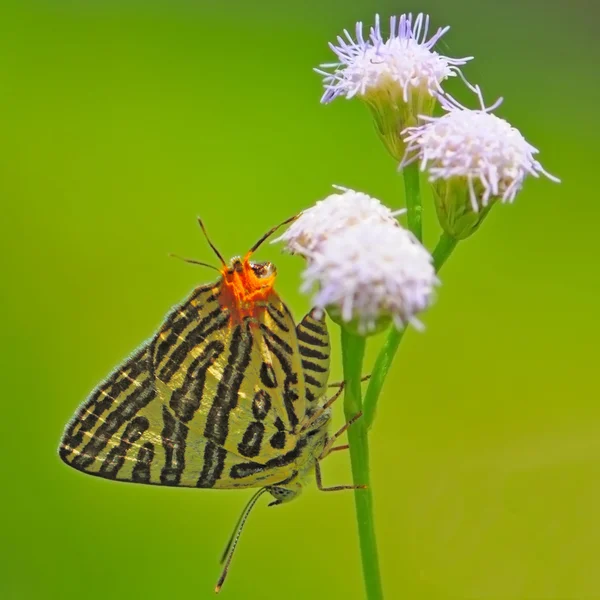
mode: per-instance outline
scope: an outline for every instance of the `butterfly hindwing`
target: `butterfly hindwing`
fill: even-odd
[[[306,402],[309,409],[316,406],[319,398],[325,394],[329,375],[330,361],[330,342],[325,315],[315,316],[314,309],[305,316],[296,328],[296,334],[304,377]]]

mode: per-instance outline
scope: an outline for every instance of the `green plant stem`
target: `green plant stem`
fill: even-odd
[[[368,486],[363,489],[355,489],[354,494],[361,556],[366,596],[367,600],[383,600],[383,595],[378,558],[373,511],[373,498],[370,480],[368,439],[364,416],[355,421],[348,430],[348,436],[353,482],[355,486]],[[366,342],[366,338],[354,335],[342,327],[341,332],[343,369],[345,386],[344,391],[344,410],[347,422],[362,411],[361,382],[362,366]]]
[[[422,208],[420,192],[419,167],[418,162],[414,162],[403,169],[403,174],[405,190],[405,199],[407,211],[407,222],[408,228],[415,236],[421,242],[423,237],[422,226]]]
[[[375,418],[377,401],[405,330],[399,331],[392,327],[385,342],[378,355],[373,369],[365,397],[364,408],[364,418],[367,429],[371,427]],[[407,210],[407,222],[408,228],[418,240],[422,241],[422,208],[420,190],[419,168],[418,161],[407,166],[403,170],[403,174],[405,190],[405,199]]]
[[[445,232],[443,232],[432,254],[434,267],[437,273],[438,272],[451,254],[459,241],[457,240]]]
[[[365,397],[364,406],[364,417],[367,430],[372,427],[377,409],[377,403],[386,378],[389,372],[405,332],[406,328],[399,331],[392,327],[383,346],[377,355]],[[416,162],[404,169],[404,188],[406,192],[406,202],[408,227],[418,239],[422,240],[423,232],[421,217],[422,210],[419,183],[419,169]],[[443,232],[433,252],[433,265],[438,272],[459,242],[445,232]]]
[[[376,412],[377,402],[396,353],[399,345],[404,335],[405,329],[399,330],[392,326],[387,338],[376,359],[365,395],[363,410],[364,420],[367,430],[371,428],[373,424]]]
[[[376,412],[377,403],[386,378],[406,329],[398,330],[392,327],[385,342],[376,359],[364,400],[364,418],[367,429],[372,428]],[[438,271],[446,261],[458,243],[456,239],[443,232],[432,254],[434,267]],[[410,206],[414,207],[414,203],[410,203],[407,196],[407,200],[409,223],[409,228],[411,223],[410,217],[411,211]],[[408,194],[410,185],[405,183]],[[417,221],[420,228],[420,216]],[[415,232],[411,227],[411,231],[417,236]],[[419,214],[421,207],[419,202]]]

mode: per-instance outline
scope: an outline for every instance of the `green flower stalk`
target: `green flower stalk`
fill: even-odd
[[[337,40],[337,44],[329,44],[339,62],[321,65],[316,71],[324,77],[325,91],[322,98],[322,103],[328,103],[340,95],[349,98],[357,97],[367,105],[373,117],[377,133],[394,160],[400,161],[405,153],[405,143],[400,132],[407,127],[417,125],[419,115],[431,115],[439,95],[442,91],[441,85],[443,81],[458,74],[460,66],[464,65],[471,57],[455,59],[438,54],[433,48],[450,27],[440,28],[428,39],[429,16],[420,14],[415,17],[404,14],[399,17],[392,16],[389,23],[389,35],[384,36],[378,14],[366,40],[363,35],[363,23],[357,23],[354,38],[346,31]]]
[[[352,471],[354,485],[363,485],[364,489],[354,489],[358,531],[361,548],[361,557],[366,595],[369,600],[383,600],[383,592],[379,564],[373,505],[373,493],[370,476],[369,459],[369,444],[366,425],[363,418],[358,418],[348,430],[348,437]],[[342,326],[341,332],[343,369],[345,385],[344,396],[344,411],[347,423],[362,412],[361,387],[361,375],[366,341],[365,337],[354,335]]]

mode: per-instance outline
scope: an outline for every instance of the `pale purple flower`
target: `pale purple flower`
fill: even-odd
[[[439,28],[428,40],[429,16],[419,13],[414,20],[412,14],[403,14],[398,17],[392,16],[389,22],[389,36],[383,36],[378,14],[375,18],[375,23],[365,40],[362,22],[356,23],[354,39],[346,29],[337,39],[337,44],[329,43],[330,47],[338,58],[337,62],[324,64],[316,71],[323,76],[325,91],[321,101],[326,104],[339,96],[350,98],[355,96],[366,97],[383,92],[408,104],[412,93],[421,93],[433,97],[442,92],[441,83],[459,72],[459,68],[473,57],[455,59],[438,54],[433,48],[440,38],[448,31],[449,27]]]
[[[437,278],[430,253],[418,242],[411,233],[398,225],[387,222],[371,222],[363,221],[339,231],[326,239],[312,255],[302,276],[303,282],[301,290],[307,293],[316,288],[313,299],[314,306],[321,310],[334,309],[344,322],[355,321],[359,333],[367,334],[376,330],[381,320],[391,319],[397,328],[402,328],[408,323],[421,326],[416,315],[428,307],[432,301],[434,288],[439,282]]]
[[[501,99],[486,109],[479,86],[469,86],[477,95],[480,105],[478,110],[468,109],[449,96],[439,99],[446,113],[438,118],[421,114],[422,125],[406,128],[403,132],[403,138],[407,146],[406,153],[400,165],[402,167],[419,160],[421,171],[428,171],[430,182],[455,179],[464,180],[468,188],[472,209],[476,212],[496,199],[511,203],[521,188],[527,174],[536,177],[543,175],[555,182],[561,181],[547,172],[534,157],[539,151],[526,141],[518,129],[491,113],[501,103]]]
[[[309,257],[313,255],[328,238],[342,230],[360,223],[385,223],[397,226],[396,216],[405,213],[404,209],[393,211],[376,199],[364,193],[334,185],[339,191],[318,202],[310,208],[303,211],[284,233],[272,242],[284,242],[288,251]]]

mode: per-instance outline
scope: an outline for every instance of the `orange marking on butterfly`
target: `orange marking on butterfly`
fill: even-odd
[[[256,320],[266,309],[266,304],[269,297],[272,293],[276,275],[274,266],[270,263],[250,263],[248,254],[243,259],[237,258],[232,259],[230,266],[221,268],[222,278],[221,290],[218,299],[221,307],[230,311],[232,325],[241,323],[244,318],[249,317]]]

